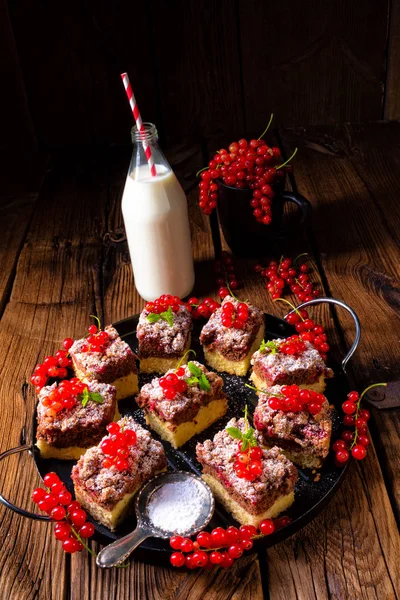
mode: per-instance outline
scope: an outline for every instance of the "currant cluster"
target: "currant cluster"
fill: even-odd
[[[188,301],[186,306],[191,313],[193,319],[198,319],[202,317],[208,319],[211,315],[216,310],[220,307],[220,304],[211,297],[206,297],[201,303],[198,297],[191,297]]]
[[[45,357],[44,361],[36,366],[30,380],[35,387],[38,394],[44,385],[45,386],[49,377],[54,378],[65,379],[68,375],[68,368],[72,368],[72,362],[69,356],[68,351],[73,344],[73,340],[69,338],[66,338],[63,343],[65,349],[57,351],[54,356],[49,355]]]
[[[129,469],[129,464],[128,460],[130,447],[136,444],[137,438],[135,431],[129,429],[125,429],[115,422],[111,422],[106,428],[110,435],[102,441],[100,447],[105,457],[102,464],[105,469],[114,466],[121,472]]]
[[[152,302],[146,303],[145,308],[149,313],[161,314],[163,312],[167,311],[170,305],[173,312],[176,313],[179,311],[179,306],[184,303],[182,301],[179,297],[166,294],[164,294]]]
[[[61,411],[65,409],[69,410],[76,406],[78,399],[78,395],[83,393],[88,387],[87,385],[76,378],[62,381],[43,398],[42,403],[46,408],[45,414],[50,417],[54,416]]]
[[[250,204],[253,210],[253,214],[257,221],[266,225],[270,224],[272,220],[272,201],[275,195],[273,186],[284,180],[286,171],[292,170],[288,164],[297,151],[297,148],[289,160],[282,163],[281,153],[278,147],[270,147],[261,139],[253,139],[248,141],[244,138],[230,144],[228,150],[223,148],[218,151],[205,169],[201,173],[199,205],[205,215],[209,215],[216,206],[218,198],[218,189],[217,180],[222,180],[224,184],[240,189],[246,189],[254,190]]]
[[[222,306],[222,311],[221,320],[223,326],[229,328],[242,329],[244,328],[249,317],[249,308],[247,304],[243,302],[239,303],[235,309],[234,303],[227,301]]]
[[[295,356],[299,356],[306,350],[306,346],[303,340],[298,336],[294,335],[286,339],[286,341],[279,346],[279,351],[287,355]]]
[[[187,385],[186,381],[182,378],[186,373],[185,367],[179,367],[175,373],[171,372],[160,378],[159,383],[163,391],[165,397],[169,400],[173,400],[176,396],[177,393],[184,393],[187,389]]]
[[[327,359],[327,354],[330,349],[330,347],[327,342],[327,338],[324,327],[310,319],[308,313],[305,309],[300,309],[287,315],[286,320],[289,324],[294,325],[296,330],[302,340],[310,342],[319,352],[322,358],[325,360]]]
[[[262,472],[262,466],[261,459],[263,455],[262,453],[262,449],[258,446],[246,449],[245,451],[242,451],[242,440],[238,444],[238,451],[236,455],[236,459],[234,465],[235,474],[240,478],[246,479],[248,481],[254,481]]]
[[[268,401],[269,407],[273,410],[279,410],[285,412],[294,412],[307,411],[312,415],[316,415],[322,410],[322,405],[326,399],[324,395],[311,390],[301,389],[296,385],[291,385],[287,386],[282,386],[280,395],[271,396]]]
[[[98,326],[93,324],[88,327],[87,343],[82,345],[80,349],[81,352],[104,352],[109,342],[109,337],[108,333],[100,329],[100,321],[96,318],[98,322]]]
[[[210,532],[202,531],[197,535],[195,540],[177,535],[170,538],[170,546],[174,551],[170,557],[171,564],[176,567],[186,566],[190,569],[201,568],[212,568],[215,564],[225,568],[231,567],[235,560],[241,557],[246,550],[250,550],[253,546],[254,541],[268,535],[288,525],[291,520],[285,516],[274,520],[266,519],[261,522],[258,529],[252,525],[242,525],[239,529],[233,526],[227,528],[217,527]]]
[[[336,440],[332,447],[335,454],[335,461],[337,465],[343,465],[349,460],[350,454],[357,460],[361,460],[365,458],[367,453],[366,449],[370,442],[368,435],[368,422],[370,418],[370,412],[366,409],[361,408],[361,403],[364,396],[369,390],[375,387],[386,386],[386,383],[377,383],[366,388],[360,395],[357,391],[352,391],[347,395],[347,399],[342,405],[342,409],[344,413],[343,423],[348,427],[352,427],[352,429],[346,429],[342,432],[341,439]]]
[[[221,299],[230,294],[227,284],[228,283],[230,290],[236,290],[240,287],[236,273],[232,255],[226,251],[222,251],[219,260],[216,260],[214,264],[214,270],[216,277],[216,283],[219,287],[218,295]]]
[[[93,536],[95,530],[93,524],[87,521],[87,516],[85,511],[81,507],[80,503],[76,501],[72,501],[72,496],[56,473],[52,472],[43,477],[46,488],[36,488],[32,494],[32,499],[41,511],[45,512],[57,522],[54,529],[55,538],[61,541],[63,550],[68,553],[73,553],[82,551],[84,547],[91,553],[90,549],[85,544],[84,540]]]
[[[301,263],[298,267],[295,266],[296,258],[293,262],[290,258],[281,256],[279,263],[272,259],[266,268],[259,264],[255,265],[254,270],[267,279],[266,289],[270,292],[272,299],[277,299],[281,297],[283,293],[290,291],[296,295],[297,299],[301,302],[308,301],[321,295],[321,291],[310,282],[309,274],[310,268],[306,262]]]

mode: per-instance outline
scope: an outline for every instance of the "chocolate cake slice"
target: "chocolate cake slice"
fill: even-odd
[[[262,465],[262,472],[253,482],[237,477],[234,467],[238,450],[238,442],[224,429],[216,434],[213,439],[197,444],[196,455],[203,468],[203,478],[208,484],[212,490],[214,495],[239,523],[257,526],[263,519],[275,517],[288,508],[294,501],[294,488],[298,475],[297,470],[294,466],[284,455],[278,447],[274,447],[269,450],[263,449],[261,461]],[[236,427],[245,432],[245,424],[244,419],[232,419],[228,422],[227,427]]]
[[[103,329],[109,335],[109,340],[103,351],[92,351],[88,345],[86,337],[75,341],[69,351],[71,356],[75,373],[78,378],[86,382],[97,381],[113,385],[116,389],[116,396],[118,401],[137,393],[138,389],[138,379],[135,355],[127,343],[121,339],[116,329],[111,324]]]
[[[255,352],[251,359],[252,371],[250,378],[258,389],[265,390],[275,385],[289,385],[296,384],[301,388],[323,393],[326,386],[325,379],[333,377],[333,371],[327,366],[319,353],[310,342],[298,339],[297,345],[299,352],[290,355],[284,351],[290,346],[288,339],[277,339],[262,343],[260,348]]]
[[[102,401],[89,400],[85,403],[78,399],[72,408],[63,409],[55,414],[46,406],[46,400],[51,392],[57,388],[57,383],[45,387],[40,391],[37,412],[37,439],[36,444],[43,458],[56,458],[64,460],[78,459],[87,449],[97,444],[106,433],[106,426],[116,418],[119,418],[116,399],[116,392],[114,387],[105,383],[91,382],[87,385],[89,393],[95,393],[100,395]]]
[[[144,385],[136,399],[138,404],[144,411],[147,424],[163,438],[177,448],[185,443],[191,438],[205,429],[226,413],[227,409],[227,399],[223,391],[223,380],[216,373],[209,371],[202,365],[196,361],[190,361],[187,365],[183,365],[177,371],[171,370],[166,373],[165,377],[155,378],[148,384]],[[169,374],[173,374],[180,383],[176,384],[178,388],[183,384],[184,391],[176,391],[174,397],[170,399],[166,398],[167,388],[162,387],[163,381]]]
[[[132,429],[136,434],[137,438],[135,444],[129,447],[129,455],[127,459],[129,467],[126,471],[119,471],[114,464],[106,469],[103,465],[105,457],[99,445],[88,450],[73,468],[71,475],[74,485],[76,499],[80,502],[83,508],[96,520],[113,531],[132,509],[132,501],[136,493],[143,484],[160,472],[166,470],[167,462],[164,450],[160,442],[154,440],[148,432],[130,417],[124,417],[118,424],[125,429]]]
[[[287,412],[271,409],[268,403],[269,395],[279,394],[282,386],[274,386],[269,390],[269,394],[260,394],[253,420],[263,445],[267,447],[278,446],[287,457],[300,467],[309,468],[320,468],[329,451],[332,428],[331,410],[328,401],[324,401],[320,412],[314,416],[306,410],[295,412]]]
[[[244,304],[228,295],[224,300],[220,308],[215,311],[202,329],[200,336],[200,342],[203,347],[206,362],[214,369],[241,376],[245,376],[249,368],[251,357],[260,344],[264,336],[264,314],[257,308],[248,303],[248,317],[241,328],[228,327],[223,324],[223,312],[225,303],[231,303],[236,311],[239,304]]]

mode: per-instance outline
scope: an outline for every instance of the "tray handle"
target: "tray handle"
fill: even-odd
[[[18,507],[9,501],[0,493],[0,502],[5,506],[15,512],[23,516],[34,520],[47,521],[54,521],[48,516],[42,515],[30,512]],[[25,445],[10,449],[0,454],[0,461],[14,454],[18,454],[27,451],[31,450],[31,445]]]
[[[339,306],[343,308],[349,312],[353,319],[355,324],[355,337],[352,345],[346,356],[344,358],[341,363],[343,372],[346,373],[346,367],[348,362],[353,355],[357,348],[360,340],[361,334],[361,327],[360,322],[357,315],[353,309],[342,301],[330,298],[323,297],[321,298],[317,298],[301,304],[296,308],[296,310],[312,305],[323,303],[326,303],[334,305]],[[283,318],[296,311],[292,310]]]

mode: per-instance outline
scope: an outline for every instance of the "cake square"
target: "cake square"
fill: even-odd
[[[95,382],[90,382],[87,387],[89,393],[86,400],[84,394],[72,396],[71,407],[61,408],[57,413],[49,404],[52,398],[60,404],[59,391],[63,386],[58,387],[57,382],[50,386],[43,387],[39,394],[39,399],[37,409],[37,439],[36,444],[43,458],[56,458],[64,460],[78,459],[87,449],[97,444],[106,432],[106,426],[116,418],[120,418],[117,407],[115,387],[107,384]]]
[[[150,433],[142,427],[130,417],[125,417],[118,422],[123,431],[132,430],[136,435],[136,443],[129,447],[128,468],[120,472],[114,464],[106,468],[103,464],[106,457],[99,445],[91,448],[84,454],[73,468],[71,476],[74,484],[76,498],[95,520],[112,530],[118,526],[132,509],[132,500],[139,489],[146,482],[162,471],[166,470],[167,460],[162,444],[152,438]],[[109,436],[101,441],[113,437]]]
[[[200,342],[203,347],[206,362],[214,369],[241,376],[245,376],[249,368],[251,357],[260,344],[264,336],[264,315],[259,309],[247,303],[240,302],[232,297],[228,296],[223,300],[221,307],[214,312],[202,329],[200,336]],[[247,306],[247,317],[245,321],[238,319],[240,326],[236,326],[237,320],[236,318],[243,306]],[[229,306],[233,307],[228,311]]]
[[[331,410],[327,399],[322,403],[320,412],[313,416],[307,409],[296,412],[271,409],[268,402],[271,397],[280,395],[282,386],[273,386],[268,394],[260,393],[253,420],[263,445],[267,447],[274,446],[280,447],[283,453],[293,462],[302,468],[320,468],[329,451],[332,429],[332,423]]]
[[[153,303],[147,303],[145,308],[140,315],[139,322],[137,328],[138,352],[140,361],[140,371],[148,373],[165,373],[170,369],[174,368],[182,357],[182,362],[188,361],[183,357],[190,348],[192,324],[192,319],[189,311],[178,297],[173,305],[169,303],[170,296],[163,296]],[[157,309],[157,313],[151,312]]]
[[[257,527],[262,520],[275,517],[288,508],[294,502],[294,488],[298,475],[297,470],[294,466],[284,455],[279,448],[274,447],[269,450],[263,449],[261,458],[262,472],[253,482],[238,477],[234,468],[238,447],[238,440],[233,438],[225,429],[216,434],[213,439],[197,444],[196,455],[203,468],[203,478],[210,487],[214,495],[240,524],[251,524]],[[245,432],[246,428],[244,419],[232,419],[228,422],[227,427],[235,427]]]
[[[104,331],[108,336],[108,340],[104,345],[103,351],[92,351],[86,338],[76,340],[69,350],[76,376],[84,382],[97,381],[113,385],[116,389],[116,396],[118,401],[137,393],[138,389],[138,379],[135,355],[127,343],[121,339],[116,329],[111,325],[105,327]]]
[[[258,389],[266,390],[275,385],[289,385],[296,384],[301,388],[323,393],[326,386],[325,379],[333,377],[333,371],[327,367],[320,354],[309,341],[304,341],[298,336],[292,336],[285,339],[276,339],[266,342],[262,341],[260,348],[255,352],[251,359],[252,371],[250,378]]]
[[[216,373],[209,371],[202,365],[196,361],[191,361],[187,364],[181,366],[177,371],[169,370],[164,377],[154,379],[148,384],[144,385],[136,399],[138,404],[144,411],[147,424],[164,439],[172,444],[175,449],[181,446],[191,438],[205,429],[225,414],[227,410],[227,399],[223,391],[223,380]],[[166,383],[169,379],[176,382],[170,393]]]

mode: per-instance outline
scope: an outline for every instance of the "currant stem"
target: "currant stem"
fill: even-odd
[[[386,387],[388,383],[377,383],[369,386],[362,392],[357,403],[357,407],[355,415],[355,421],[358,417],[359,413],[362,399],[368,391],[376,387]],[[359,436],[357,428],[355,428],[355,433],[353,441],[350,447],[350,450],[356,445],[358,437]]]
[[[71,524],[71,530],[73,534],[76,538],[83,546],[93,557],[97,557],[97,554],[92,550],[88,547],[88,546],[83,540],[79,534],[74,528]]]
[[[283,164],[280,165],[275,167],[276,170],[280,169],[290,162],[294,157],[297,154],[298,148],[296,148],[290,158],[286,160]]]
[[[303,253],[302,253],[297,256],[296,257],[293,261],[293,264],[295,264],[299,258],[301,258],[303,256],[308,256],[308,254],[309,253],[305,252]]]
[[[283,302],[289,305],[292,309],[301,319],[303,321],[305,320],[302,316],[299,310],[289,301],[283,298],[278,298],[274,300],[273,301],[273,302],[277,302],[278,301]]]
[[[196,177],[197,177],[201,174],[200,173],[208,169],[208,166],[205,167],[201,169],[196,173]]]
[[[264,131],[259,137],[258,140],[262,139],[267,132],[272,122],[274,115],[275,114],[271,113],[270,119],[265,130]]]
[[[236,300],[239,302],[240,302],[239,298],[236,297],[233,293],[229,285],[228,280],[226,280],[226,287],[227,287],[229,291],[231,296]]]
[[[185,352],[185,353],[181,358],[178,363],[175,369],[176,372],[179,369],[187,355],[191,353],[192,352],[196,357],[196,353],[194,350],[190,349],[189,350]]]
[[[97,322],[98,329],[101,330],[101,326],[100,319],[95,315],[88,315],[92,318],[95,319],[96,323]]]

